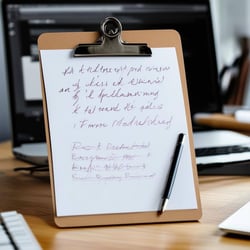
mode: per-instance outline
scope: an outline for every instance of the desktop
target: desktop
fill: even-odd
[[[218,225],[239,208],[249,201],[250,187],[250,176],[199,176],[199,186],[202,204],[202,216],[199,222],[186,222],[137,225],[109,226],[91,227],[67,228],[58,228],[53,221],[53,215],[51,191],[49,178],[47,172],[37,172],[30,174],[25,171],[21,172],[13,171],[13,168],[18,167],[29,168],[30,165],[22,161],[15,160],[11,152],[11,146],[10,142],[0,143],[0,181],[1,185],[0,192],[1,201],[0,208],[0,212],[16,210],[23,215],[28,224],[43,250],[66,250],[70,249],[74,250],[83,249],[103,250],[130,249],[145,250],[162,249],[181,250],[190,249],[245,250],[249,249],[250,244],[249,237],[242,237],[238,236],[228,237],[228,235],[218,229]]]

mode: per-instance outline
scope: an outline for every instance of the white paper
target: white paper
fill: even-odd
[[[46,96],[53,162],[56,205],[57,216],[121,213],[129,212],[158,211],[161,203],[161,199],[165,186],[178,134],[182,132],[188,134],[181,82],[175,48],[153,48],[151,57],[119,57],[71,58],[72,50],[41,50],[41,58]],[[189,144],[186,139],[172,194],[167,209],[195,209],[197,206]]]

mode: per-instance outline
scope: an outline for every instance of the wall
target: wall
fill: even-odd
[[[239,37],[244,36],[250,36],[250,0],[237,0],[239,1],[231,0],[210,0],[212,10],[215,35],[215,39],[217,54],[218,68],[221,69],[225,65],[229,65],[232,63],[236,56],[240,54]]]
[[[240,37],[250,37],[250,0],[210,0],[212,10],[215,35],[215,40],[216,46],[218,67],[219,71],[226,65],[231,65],[235,58],[240,55],[241,51],[239,41]],[[250,76],[249,76],[244,98],[243,101],[243,105],[250,106]]]

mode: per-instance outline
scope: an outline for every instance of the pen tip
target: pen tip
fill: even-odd
[[[166,211],[168,202],[169,199],[164,199],[163,202],[161,212],[162,213]]]

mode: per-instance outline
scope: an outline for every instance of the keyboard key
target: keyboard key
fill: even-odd
[[[0,246],[10,244],[11,242],[8,235],[5,230],[3,226],[1,224],[0,226]]]
[[[0,245],[0,250],[16,250],[14,246],[11,244],[7,245]]]
[[[9,211],[11,212],[6,212],[0,213],[0,216],[2,223],[3,226],[1,226],[0,231],[0,250],[4,249],[5,250],[11,249],[26,250],[40,250],[42,249],[39,244],[32,232],[29,226],[26,222],[23,216],[15,211]],[[1,236],[2,234],[3,236],[2,238]]]

